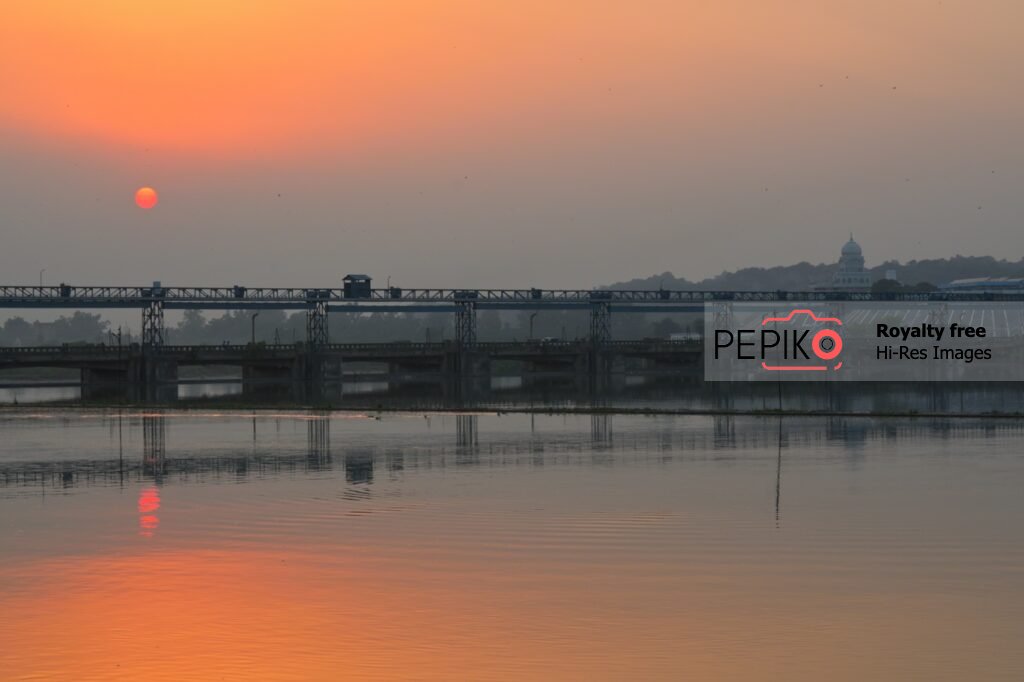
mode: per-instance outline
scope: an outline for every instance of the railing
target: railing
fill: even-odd
[[[166,345],[161,347],[159,353],[166,355],[206,353],[210,354],[243,355],[305,352],[306,348],[303,344],[258,344],[179,345]],[[66,344],[58,346],[34,346],[0,347],[0,355],[115,355],[141,352],[141,347],[137,344],[121,346],[100,344]],[[421,352],[444,352],[455,349],[453,341],[431,342],[413,342],[397,341],[380,343],[333,343],[318,349],[321,353],[342,352],[383,352],[394,351]],[[591,342],[584,340],[554,340],[550,341],[505,341],[476,343],[475,349],[480,352],[494,352],[506,350],[574,350],[589,346]],[[611,341],[605,344],[605,348],[614,349],[661,347],[680,350],[701,345],[699,340],[678,341],[657,339]]]
[[[32,354],[39,355],[43,354],[54,355],[61,354],[65,355],[78,354],[102,355],[135,352],[139,352],[139,346],[135,344],[131,346],[105,346],[101,344],[91,344],[85,345],[68,344],[59,346],[38,346],[0,347],[0,354],[5,355]]]
[[[33,303],[55,307],[104,304],[143,307],[154,302],[189,304],[217,304],[221,307],[259,303],[287,305],[302,309],[316,302],[339,303],[460,303],[477,302],[495,304],[537,305],[565,303],[670,304],[727,301],[902,301],[911,302],[936,301],[1024,301],[1024,292],[957,292],[953,291],[876,293],[864,292],[797,291],[731,291],[532,289],[403,289],[395,288],[373,289],[346,297],[344,288],[258,288],[237,286],[229,287],[159,287],[75,286],[63,284],[54,286],[0,286],[0,306],[25,306]]]

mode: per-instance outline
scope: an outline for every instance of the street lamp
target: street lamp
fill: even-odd
[[[256,312],[251,315],[251,342],[254,346],[256,342],[255,335],[255,320],[258,316],[260,312]]]
[[[43,276],[46,270],[44,268],[39,271],[39,286],[42,287],[43,285]]]
[[[538,314],[538,312],[532,312],[529,316],[529,339],[533,339],[534,335],[533,334],[533,325],[534,319]]]

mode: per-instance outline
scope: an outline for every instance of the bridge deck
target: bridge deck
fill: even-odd
[[[737,291],[558,289],[371,289],[366,295],[346,297],[342,288],[184,287],[62,286],[0,286],[0,308],[144,308],[156,302],[169,309],[232,309],[257,308],[304,309],[317,304],[326,304],[330,310],[437,312],[452,312],[459,304],[474,303],[481,308],[519,309],[536,308],[585,308],[594,304],[610,304],[622,311],[643,312],[668,309],[672,306],[689,305],[696,312],[703,303],[721,301],[811,301],[816,300],[925,302],[930,301],[1024,301],[1024,291],[999,293],[950,291],[880,293],[828,291]]]

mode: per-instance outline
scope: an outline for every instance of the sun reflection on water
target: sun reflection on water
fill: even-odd
[[[160,500],[159,491],[156,486],[149,486],[140,490],[137,505],[139,516],[140,535],[147,537],[152,537],[159,524],[159,518],[154,512],[158,511],[160,507]]]

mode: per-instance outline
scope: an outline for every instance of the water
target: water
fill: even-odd
[[[188,406],[299,405],[353,409],[486,409],[490,410],[608,408],[635,411],[763,413],[770,412],[890,415],[1024,415],[1024,384],[1007,382],[985,383],[948,383],[932,382],[874,384],[865,382],[837,385],[825,383],[705,383],[697,377],[681,374],[615,374],[595,386],[573,375],[542,373],[518,376],[494,376],[458,386],[446,381],[410,379],[388,375],[316,387],[270,382],[249,390],[234,380],[207,381],[197,380],[162,386],[155,404]],[[82,402],[79,385],[45,386],[30,383],[0,386],[0,406],[57,403],[101,404],[102,400],[125,403],[133,398],[115,393]]]
[[[1024,423],[1015,420],[719,417],[451,414],[372,415],[298,412],[59,411],[43,408],[0,412],[0,675],[5,679],[289,680],[384,679],[1022,680],[1024,616]]]

